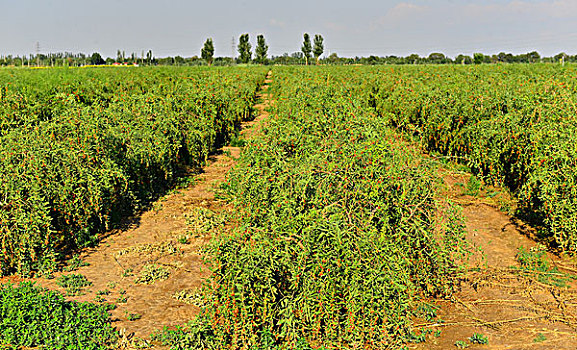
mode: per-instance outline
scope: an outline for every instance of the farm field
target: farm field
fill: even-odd
[[[0,70],[0,201],[1,267],[5,282],[30,281],[68,294],[59,304],[87,307],[91,316],[81,326],[97,335],[76,348],[141,347],[185,349],[287,349],[508,348],[574,348],[576,344],[575,263],[572,256],[577,248],[575,113],[577,69],[570,65],[500,65],[492,66],[271,67],[267,67],[50,70]],[[2,313],[9,331],[0,332],[0,345],[63,346],[40,337],[19,335],[24,325],[9,319],[16,316],[13,300],[20,290],[40,298],[59,298],[26,284],[16,287],[1,287]],[[258,116],[257,126],[239,133],[245,122]],[[34,313],[24,295],[17,305]]]

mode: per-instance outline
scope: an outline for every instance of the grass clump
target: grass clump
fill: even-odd
[[[81,259],[79,255],[74,255],[72,258],[67,261],[67,265],[64,267],[64,271],[69,272],[74,271],[84,266],[88,266],[89,264]]]
[[[546,247],[542,245],[538,245],[527,250],[523,247],[518,248],[516,258],[520,265],[519,271],[536,279],[541,283],[558,287],[567,287],[567,282],[576,278],[575,276],[563,273],[558,270],[557,267],[553,266],[550,260],[547,256],[547,252]]]
[[[145,265],[137,279],[136,278],[135,283],[140,284],[151,284],[157,281],[165,280],[169,278],[170,274],[169,270],[165,267],[160,265],[151,264],[149,265]]]
[[[84,288],[93,284],[86,279],[85,275],[77,274],[70,274],[68,275],[62,275],[58,277],[56,281],[57,285],[65,289],[67,293],[67,295],[72,296],[80,295],[84,293]]]
[[[116,340],[117,335],[110,323],[109,306],[91,304],[65,300],[62,294],[38,287],[31,283],[25,282],[18,285],[0,285],[0,348],[36,347],[46,349],[67,349],[92,350],[109,349]]]

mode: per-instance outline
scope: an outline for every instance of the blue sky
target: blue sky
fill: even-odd
[[[40,43],[40,52],[99,52],[104,56],[115,57],[117,49],[139,53],[151,49],[157,57],[172,55],[191,56],[200,54],[200,49],[207,36],[214,39],[217,56],[231,56],[231,41],[243,33],[249,33],[254,46],[256,34],[264,34],[270,47],[269,54],[276,55],[299,50],[304,32],[324,35],[327,54],[335,52],[340,56],[350,57],[358,55],[407,55],[413,53],[427,55],[432,52],[442,52],[450,56],[480,52],[489,54],[501,52],[523,53],[534,50],[549,56],[563,51],[570,54],[577,54],[577,0],[540,1],[536,0],[491,0],[487,1],[467,0],[393,1],[361,0],[299,0],[285,1],[245,0],[231,1],[227,0],[199,1],[173,0],[158,1],[112,0],[87,1],[83,0],[0,0],[0,55],[34,53],[36,42]]]

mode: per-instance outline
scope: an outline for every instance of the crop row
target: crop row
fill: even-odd
[[[577,132],[577,86],[575,82],[577,70],[574,66],[514,65],[508,66],[403,68],[366,70],[361,75],[372,86],[366,89],[368,102],[385,121],[418,138],[426,150],[443,154],[466,164],[476,173],[488,182],[508,187],[519,201],[517,214],[538,228],[542,237],[549,239],[551,244],[573,254],[577,251],[577,149],[575,139]]]
[[[251,118],[257,91],[265,76],[264,70],[214,70],[162,68],[142,70],[110,70],[102,69],[38,71],[2,70],[0,77],[1,134],[0,139],[0,266],[2,274],[17,272],[26,274],[33,270],[50,269],[61,252],[67,249],[85,246],[94,242],[98,233],[167,189],[185,166],[200,166],[205,162],[209,153],[229,138],[240,121]]]
[[[272,91],[276,100],[270,117],[261,133],[244,148],[239,162],[223,186],[236,206],[240,208],[238,229],[217,239],[208,250],[208,259],[213,271],[202,316],[189,325],[187,337],[177,333],[193,346],[263,349],[354,348],[397,348],[405,341],[416,335],[411,327],[411,318],[415,316],[421,297],[450,294],[457,283],[467,253],[462,222],[455,208],[437,200],[435,195],[438,184],[433,165],[404,143],[350,91],[362,88],[335,71],[327,73],[297,69],[275,69]]]

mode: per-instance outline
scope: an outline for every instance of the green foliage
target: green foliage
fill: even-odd
[[[436,320],[438,311],[440,307],[426,302],[422,302],[417,308],[416,313],[415,311],[415,316],[423,318],[424,320],[428,322],[432,322]]]
[[[227,143],[239,122],[252,118],[257,89],[264,79],[266,71],[257,69],[241,73],[233,69],[179,68],[140,68],[136,70],[83,69],[20,71],[0,70],[0,179],[0,275],[17,272],[25,276],[38,271],[54,269],[61,252],[98,243],[98,234],[119,222],[120,218],[149,203],[173,186],[185,167],[197,167],[204,164],[210,152]]]
[[[257,38],[257,46],[255,50],[255,56],[256,54],[255,61],[256,63],[263,64],[267,63],[267,58],[268,46],[263,35],[258,35]]]
[[[90,58],[90,64],[93,65],[101,65],[106,63],[106,62],[99,53],[96,52],[92,54]]]
[[[65,267],[64,266],[64,271],[71,272],[69,271],[74,271],[81,267],[90,265],[88,263],[82,260],[81,260],[79,255],[75,255],[70,259],[68,260]]]
[[[205,42],[203,47],[201,50],[201,58],[206,61],[208,65],[212,65],[214,53],[214,46],[212,38],[208,38]]]
[[[541,333],[538,333],[536,337],[534,338],[533,342],[536,343],[542,342],[547,340],[546,336]]]
[[[470,337],[468,338],[469,342],[470,342],[473,344],[480,344],[484,345],[488,344],[488,338],[484,335],[479,333],[475,333]]]
[[[359,346],[370,348],[397,348],[407,341],[424,340],[423,332],[416,334],[411,328],[411,319],[421,297],[450,294],[464,270],[462,263],[468,254],[463,234],[463,223],[456,208],[445,210],[435,198],[436,179],[434,163],[420,157],[415,149],[409,147],[373,113],[362,108],[363,101],[352,97],[360,86],[347,75],[329,75],[336,83],[327,86],[324,71],[275,70],[275,83],[270,90],[278,99],[263,132],[244,147],[238,165],[231,171],[223,188],[237,208],[242,208],[234,219],[239,227],[232,233],[222,232],[209,248],[207,258],[212,270],[202,317],[195,321],[198,327],[209,327],[212,339],[222,346],[245,348],[296,348],[299,344],[340,348]],[[189,336],[202,339],[201,335],[185,333]]]
[[[471,175],[468,180],[466,186],[465,194],[468,195],[473,196],[477,196],[482,188],[482,184],[475,176]]]
[[[520,271],[535,278],[542,283],[559,287],[566,287],[568,282],[573,279],[577,278],[576,276],[562,273],[555,267],[547,256],[547,251],[545,247],[541,245],[529,249],[529,252],[523,247],[518,248],[516,258],[520,265]]]
[[[238,61],[241,63],[245,63],[245,64],[250,62],[252,54],[251,49],[251,45],[249,41],[249,34],[242,34],[239,39],[238,50],[239,55]]]
[[[324,40],[322,36],[318,34],[316,34],[314,38],[314,42],[313,53],[318,63],[318,60],[323,53],[324,51],[324,46],[323,42]]]
[[[233,135],[230,142],[230,146],[233,147],[244,147],[247,143],[245,139],[241,138],[241,136],[237,134],[236,134],[234,135]]]
[[[303,43],[301,49],[302,52],[306,60],[306,64],[308,65],[311,57],[312,48],[311,41],[310,37],[308,33],[304,33],[303,38]]]
[[[11,285],[0,285],[0,348],[17,348],[24,347],[28,348],[59,349],[92,349],[97,350],[110,348],[116,340],[117,335],[110,323],[109,307],[71,301],[66,301],[60,293],[43,289],[26,282],[17,286]]]
[[[137,313],[132,313],[126,312],[126,317],[128,321],[134,321],[138,320],[142,318],[142,315]]]
[[[70,274],[64,275],[59,276],[56,280],[56,284],[66,290],[67,294],[71,296],[80,295],[84,293],[83,288],[92,285],[92,283],[86,279],[85,275],[75,274]]]
[[[358,82],[368,81],[364,94],[369,106],[391,125],[420,140],[425,149],[458,159],[469,166],[475,175],[487,183],[507,187],[519,201],[516,214],[537,228],[543,236],[548,237],[553,245],[573,254],[577,251],[577,153],[573,135],[577,134],[577,121],[573,107],[577,101],[575,77],[577,70],[575,66],[533,65],[438,67],[417,68],[409,67],[358,70]]]
[[[473,58],[474,65],[475,64],[479,64],[483,63],[485,59],[485,55],[481,53],[474,53]]]
[[[459,349],[464,349],[469,347],[469,345],[468,343],[464,341],[459,340],[454,343],[454,345]]]
[[[144,266],[138,277],[135,281],[135,283],[140,284],[151,284],[157,281],[168,279],[170,275],[170,271],[165,267],[160,265],[150,264]]]

